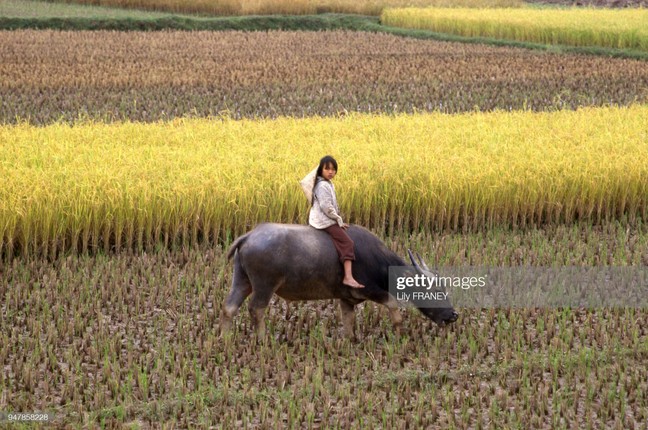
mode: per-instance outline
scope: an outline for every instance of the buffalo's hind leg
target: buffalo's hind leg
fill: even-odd
[[[249,279],[240,265],[238,251],[234,258],[234,272],[231,290],[223,305],[221,313],[221,336],[230,329],[232,318],[237,314],[240,307],[245,300],[252,292],[252,286]]]
[[[265,337],[265,328],[264,313],[274,293],[272,288],[255,288],[254,292],[249,302],[249,308],[252,324],[255,329],[258,339],[261,339]]]

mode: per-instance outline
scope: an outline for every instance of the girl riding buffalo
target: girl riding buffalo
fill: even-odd
[[[343,284],[353,288],[363,288],[364,286],[356,281],[352,274],[352,262],[355,258],[353,241],[345,231],[349,226],[341,219],[334,186],[331,181],[336,176],[338,165],[335,159],[330,156],[325,156],[320,161],[313,187],[309,223],[312,227],[326,231],[332,239],[340,260],[344,268],[344,275]]]

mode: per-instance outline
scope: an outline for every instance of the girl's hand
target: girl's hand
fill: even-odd
[[[341,226],[341,228],[346,230],[349,226],[349,224],[345,223],[344,222]]]

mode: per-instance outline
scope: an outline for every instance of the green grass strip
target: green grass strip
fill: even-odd
[[[399,36],[452,42],[471,43],[522,48],[558,53],[580,54],[648,60],[648,53],[637,50],[594,47],[582,47],[554,45],[479,37],[467,37],[429,31],[398,28],[381,25],[378,17],[363,16],[348,14],[322,14],[301,16],[283,15],[222,17],[212,18],[170,16],[153,19],[136,19],[132,18],[116,19],[94,18],[16,18],[0,17],[0,29],[5,30],[33,29],[80,30],[158,31],[163,30],[174,30],[197,31],[201,30],[214,31],[238,30],[243,31],[267,31],[271,30],[294,31],[350,30],[359,31],[381,32]]]
[[[361,30],[371,24],[378,25],[378,18],[346,14],[322,14],[298,16],[288,15],[246,16],[207,18],[174,16],[151,19],[126,18],[118,19],[92,18],[16,18],[0,17],[0,29],[8,30],[27,29],[89,30],[154,31],[171,29],[192,31],[197,30],[223,31],[228,30],[255,31],[281,30],[294,31],[314,31],[344,29]]]
[[[167,12],[109,7],[86,4],[65,3],[53,1],[15,0],[2,0],[0,3],[0,16],[18,18],[78,18],[113,19],[129,18],[142,19],[153,19],[178,15],[182,16],[182,14]]]

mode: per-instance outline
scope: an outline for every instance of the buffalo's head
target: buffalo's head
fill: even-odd
[[[438,325],[442,327],[457,320],[459,315],[452,306],[449,300],[445,300],[436,302],[434,307],[425,306],[417,307],[425,316],[432,320]],[[436,279],[437,275],[431,271],[418,253],[417,252],[418,263],[411,252],[408,248],[408,253],[413,266],[417,273],[431,279]],[[433,287],[431,291],[437,292],[445,292],[445,289],[437,284]]]

